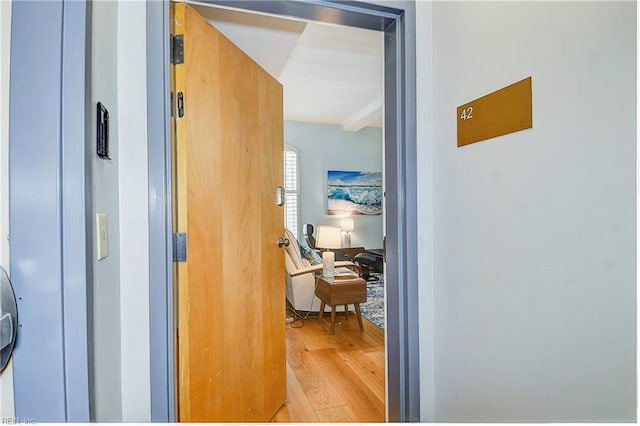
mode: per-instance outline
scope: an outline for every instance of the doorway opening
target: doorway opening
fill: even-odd
[[[269,196],[283,184],[283,139],[300,147],[307,184],[301,189],[305,221],[318,225],[318,244],[321,248],[320,226],[340,223],[346,212],[359,213],[355,241],[367,241],[368,248],[382,249],[382,129],[373,127],[356,133],[342,128],[347,120],[353,127],[353,103],[360,110],[379,98],[378,117],[367,112],[373,125],[381,121],[383,38],[381,32],[296,22],[297,31],[293,32],[289,21],[182,3],[173,5],[174,40],[184,39],[181,59],[174,49],[174,101],[175,136],[173,181],[175,232],[186,234],[188,254],[176,266],[177,278],[174,282],[178,325],[177,352],[179,416],[180,421],[267,421],[274,417],[288,421],[343,420],[377,422],[385,421],[385,372],[383,332],[372,332],[371,314],[383,321],[384,306],[375,311],[374,297],[383,305],[383,290],[380,275],[366,274],[378,278],[368,298],[359,296],[351,322],[340,317],[338,334],[327,339],[326,327],[314,329],[314,323],[299,311],[324,311],[313,292],[314,276],[290,265],[307,265],[297,249],[314,253],[302,244],[302,234],[283,233],[283,208]],[[297,43],[285,42],[292,49],[280,74],[273,66],[274,57],[281,49],[275,36],[297,38]],[[284,293],[292,311],[302,318],[283,330]],[[356,247],[342,248],[338,237],[336,257],[352,257]],[[314,193],[327,184],[327,210]],[[279,235],[287,235],[291,244],[285,249],[275,246]],[[367,282],[356,278],[350,286],[367,293]],[[236,336],[242,336],[245,355],[229,356],[241,343]],[[357,302],[343,294],[340,305]],[[362,332],[353,326],[357,321],[368,325]],[[321,111],[322,95],[328,99],[326,111]],[[252,382],[253,392],[237,392]],[[329,79],[308,78],[310,71]],[[306,116],[316,122],[291,121]],[[277,409],[286,401],[285,414]],[[345,118],[335,113],[345,109]],[[360,69],[349,75],[349,68]],[[270,389],[264,396],[260,389]]]
[[[414,13],[410,3],[402,3],[399,9],[357,3],[343,4],[327,2],[237,2],[214,1],[209,3],[281,15],[385,31],[385,163],[387,215],[385,219],[387,240],[387,332],[386,347],[388,355],[388,419],[392,421],[419,420],[419,409],[417,339],[417,288],[415,202],[415,135],[412,130],[415,119],[415,76],[405,70],[412,67],[415,56],[411,49],[414,39],[405,37],[414,29],[405,26],[405,17]],[[152,240],[150,257],[152,282],[155,275],[160,283],[156,292],[152,287],[152,325],[163,319],[166,326],[152,329],[152,354],[164,353],[168,356],[152,355],[152,368],[159,368],[159,374],[152,374],[152,418],[173,420],[174,416],[173,405],[172,354],[170,337],[173,329],[168,313],[172,312],[172,296],[162,281],[169,282],[171,275],[170,260],[172,251],[169,237],[155,244]],[[150,170],[156,170],[152,165],[161,165],[164,172],[150,177],[150,194],[171,198],[167,192],[170,161],[167,147],[169,104],[164,91],[168,86],[167,70],[164,62],[168,54],[167,30],[160,34],[159,29],[166,30],[167,3],[160,5],[148,5],[148,35],[149,141],[156,136],[165,141],[164,150],[155,151],[150,157]],[[164,205],[151,213],[151,228],[165,229],[165,236],[170,233],[170,210]],[[158,128],[158,121],[165,124]]]

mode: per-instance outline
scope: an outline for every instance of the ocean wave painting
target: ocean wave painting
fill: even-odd
[[[380,215],[382,212],[382,172],[332,171],[328,171],[328,215]]]

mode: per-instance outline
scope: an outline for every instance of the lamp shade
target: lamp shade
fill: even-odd
[[[352,218],[347,218],[342,220],[341,227],[343,231],[353,231],[354,229],[354,219]]]
[[[336,226],[323,226],[321,225],[317,227],[317,232],[316,247],[320,248],[329,249],[337,249],[341,248],[341,228]]]

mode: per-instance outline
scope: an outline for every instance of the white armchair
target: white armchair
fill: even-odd
[[[286,284],[286,295],[287,299],[296,310],[305,311],[319,311],[320,301],[315,295],[316,276],[315,273],[322,271],[322,264],[313,265],[306,259],[302,257],[297,239],[287,228],[285,231],[290,243],[285,252]],[[336,268],[348,268],[354,271],[354,275],[358,274],[359,266],[349,261],[338,261],[334,263]]]

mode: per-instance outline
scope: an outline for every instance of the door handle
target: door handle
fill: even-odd
[[[284,247],[282,246],[288,247],[290,244],[290,240],[287,238],[279,237],[277,241],[279,249],[280,248]]]
[[[0,372],[4,370],[8,363],[14,348],[16,339],[18,319],[17,312],[17,305],[14,291],[6,271],[0,265]]]

